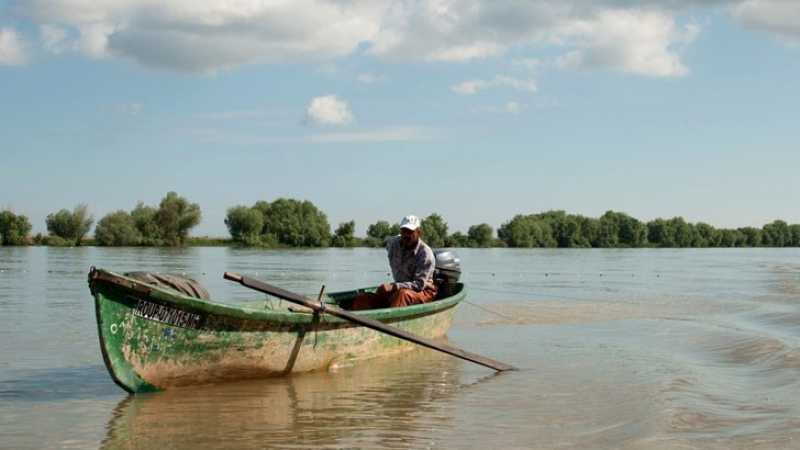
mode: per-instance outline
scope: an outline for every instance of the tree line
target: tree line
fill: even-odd
[[[149,206],[140,201],[132,211],[118,210],[106,215],[96,224],[92,244],[103,246],[182,246],[188,243],[190,230],[201,222],[201,211],[199,205],[190,202],[174,192],[169,192],[161,201],[157,207]],[[95,218],[89,214],[87,205],[81,203],[71,211],[64,209],[46,216],[45,220],[48,236],[38,234],[34,237],[29,237],[32,227],[27,217],[23,215],[17,215],[8,210],[0,212],[0,242],[4,245],[22,245],[81,246],[87,241],[86,236],[91,230]]]
[[[608,211],[599,218],[570,214],[559,210],[526,215],[518,214],[495,230],[485,222],[470,226],[465,234],[460,232],[450,233],[447,224],[439,214],[434,213],[420,220],[423,239],[433,247],[585,248],[626,248],[659,247],[679,248],[700,247],[800,247],[800,224],[789,224],[780,219],[759,228],[718,229],[706,223],[689,223],[680,217],[643,222],[622,212]],[[81,203],[72,210],[63,209],[46,217],[47,235],[30,236],[32,227],[26,216],[16,214],[9,210],[0,211],[0,244],[5,245],[30,245],[77,246],[89,244],[103,246],[185,246],[205,242],[190,236],[190,231],[202,221],[201,208],[174,192],[169,192],[156,207],[139,202],[132,211],[116,210],[97,221],[92,238],[86,238],[95,222],[86,205]],[[355,236],[355,221],[342,222],[332,233],[326,214],[309,201],[281,198],[270,202],[262,199],[251,206],[239,205],[228,208],[224,222],[231,237],[220,244],[248,247],[382,247],[393,236],[399,234],[399,225],[382,219],[369,225],[363,238]]]

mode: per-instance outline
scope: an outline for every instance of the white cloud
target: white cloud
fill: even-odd
[[[358,80],[360,83],[367,84],[379,83],[380,82],[385,81],[386,77],[384,76],[379,76],[368,73],[363,73],[358,75]]]
[[[506,105],[506,110],[509,114],[513,115],[517,115],[521,113],[522,111],[522,106],[517,102],[508,102]]]
[[[529,92],[534,92],[538,89],[535,81],[531,79],[524,80],[506,76],[502,76],[498,75],[495,79],[495,84],[503,85],[508,86],[518,91]]]
[[[413,0],[404,2],[393,2],[384,19],[380,32],[371,39],[368,53],[377,57],[390,60],[415,60],[456,62],[501,55],[506,51],[507,43],[499,39],[495,32],[502,34],[501,29],[492,30],[480,25],[482,11],[492,9],[492,3],[486,3],[476,0]]]
[[[690,71],[681,60],[681,47],[693,41],[700,29],[696,24],[677,25],[678,9],[693,7],[695,2],[610,0],[591,2],[579,1],[512,1],[496,2],[477,0],[450,1],[446,0],[426,1],[420,0],[394,4],[380,32],[372,41],[368,53],[377,57],[395,60],[465,61],[502,55],[510,49],[549,48],[563,49],[562,56],[553,62],[561,68],[576,67],[618,71],[653,76],[684,76]],[[515,60],[514,66],[533,70],[539,66],[538,58]],[[479,89],[478,84],[461,86],[464,90]]]
[[[74,51],[90,58],[101,58],[109,56],[107,52],[108,42],[108,38],[115,31],[112,26],[100,23],[85,25],[77,27],[76,32],[77,37],[71,37],[66,29],[62,27],[50,24],[44,24],[40,26],[40,34],[42,45],[46,50],[54,54],[61,54],[67,51]]]
[[[91,58],[102,58],[108,56],[108,44],[109,38],[115,31],[112,25],[104,24],[92,24],[79,27],[79,37],[73,46],[75,50]]]
[[[67,31],[63,28],[47,24],[45,24],[40,26],[40,34],[43,47],[48,51],[55,54],[60,54],[68,50],[68,45],[66,44],[67,36]]]
[[[696,24],[689,24],[682,28],[677,27],[673,15],[669,13],[658,11],[626,10],[606,10],[587,20],[577,20],[563,25],[558,31],[568,46],[576,47],[556,59],[556,65],[560,68],[598,68],[656,76],[683,76],[688,74],[689,70],[681,61],[679,52],[675,51],[675,46],[692,42],[700,31]]]
[[[511,61],[512,67],[518,67],[528,71],[534,71],[540,67],[541,63],[539,59],[530,58],[526,59],[516,59]]]
[[[455,92],[464,95],[471,95],[476,93],[480,90],[484,90],[494,87],[509,87],[517,91],[530,92],[535,92],[537,88],[536,82],[531,79],[522,79],[501,75],[497,75],[493,80],[487,81],[479,79],[467,81],[455,86],[450,87]]]
[[[776,36],[788,45],[800,49],[800,3],[796,0],[748,0],[732,8],[732,14],[737,21],[747,28],[767,32]]]
[[[140,114],[144,109],[144,105],[142,103],[138,102],[134,102],[125,106],[124,110],[126,114],[127,115],[132,116],[136,116]]]
[[[479,90],[486,89],[489,85],[489,83],[483,80],[478,79],[474,80],[466,81],[458,85],[452,87],[453,91],[459,94],[466,95],[470,95],[474,94]]]
[[[178,71],[208,73],[261,62],[325,60],[353,53],[361,42],[369,41],[379,30],[384,1],[354,0],[343,2],[323,0],[296,0],[289,2],[254,0],[234,0],[222,2],[214,0],[119,0],[104,2],[92,0],[24,0],[23,12],[41,22],[68,29],[78,36],[69,46],[92,57],[113,56],[131,58],[146,66]]]
[[[211,74],[251,64],[302,61],[328,63],[336,58],[362,53],[379,59],[395,61],[464,62],[501,56],[512,51],[519,56],[512,67],[534,70],[546,61],[558,67],[617,71],[650,76],[685,76],[690,70],[682,60],[682,49],[698,35],[700,26],[679,21],[686,11],[716,5],[730,5],[733,16],[746,27],[782,36],[788,42],[800,42],[800,0],[508,0],[300,0],[288,1],[250,0],[110,0],[19,0],[15,12],[42,25],[41,44],[51,52],[76,51],[93,58],[113,56],[132,59],[145,66],[176,71]],[[3,28],[0,55],[3,64],[20,64],[28,55],[14,29]]]
[[[488,57],[501,55],[505,52],[506,48],[504,44],[482,41],[450,46],[443,46],[433,49],[427,56],[428,60],[443,62],[459,62]]]
[[[30,59],[29,46],[18,34],[14,28],[10,27],[5,27],[0,30],[0,65],[21,66],[26,64]]]
[[[581,67],[584,63],[584,53],[579,50],[572,50],[568,52],[555,58],[555,66],[560,69],[568,69],[572,68]]]
[[[489,115],[494,116],[516,116],[521,114],[530,107],[515,101],[510,101],[503,104],[491,104],[473,105],[466,109],[467,114],[474,116],[485,116]]]
[[[144,108],[144,104],[139,102],[134,102],[130,103],[120,104],[110,108],[110,112],[118,116],[128,117],[132,117],[137,116],[143,112]]]
[[[355,120],[346,102],[342,101],[335,95],[331,94],[326,96],[314,98],[306,110],[306,118],[308,122],[326,125],[349,125]]]

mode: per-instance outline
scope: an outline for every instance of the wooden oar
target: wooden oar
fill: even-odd
[[[243,284],[241,285],[309,308],[316,312],[329,314],[359,325],[402,339],[406,340],[431,349],[440,351],[499,371],[516,370],[513,366],[471,353],[457,348],[451,347],[380,322],[339,308],[310,300],[302,296],[254,279],[237,275],[226,271],[223,278]]]

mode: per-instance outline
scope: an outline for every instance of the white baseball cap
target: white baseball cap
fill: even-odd
[[[405,228],[413,231],[419,229],[420,225],[420,221],[419,218],[413,215],[408,215],[401,220],[400,228]]]

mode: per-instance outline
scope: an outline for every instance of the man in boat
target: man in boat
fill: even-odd
[[[412,214],[403,218],[400,225],[401,234],[392,238],[387,243],[388,259],[395,283],[387,283],[380,285],[374,293],[361,293],[354,299],[353,310],[361,310],[392,307],[400,307],[430,302],[436,296],[437,288],[433,281],[433,277],[435,266],[435,258],[432,249],[420,239],[420,219]]]

